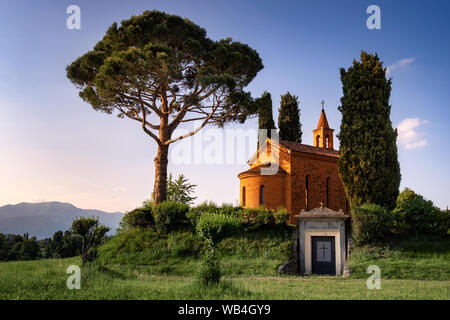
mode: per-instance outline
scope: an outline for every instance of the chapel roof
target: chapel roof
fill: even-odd
[[[272,173],[273,174],[280,173],[285,174],[283,173],[288,173],[282,168],[277,166],[276,163],[272,162],[267,162],[262,164],[261,164],[251,168],[238,174],[238,177],[243,174],[260,174],[262,168],[266,168],[269,170],[268,174]]]
[[[339,158],[339,151],[332,149],[317,147],[312,146],[299,143],[292,142],[284,140],[280,140],[279,142],[280,146],[290,150],[300,152],[318,155],[328,156],[332,157]]]

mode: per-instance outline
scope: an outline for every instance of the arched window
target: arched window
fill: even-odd
[[[265,203],[265,187],[266,186],[262,185],[260,187],[260,205],[264,205]]]
[[[246,187],[243,187],[242,190],[242,206],[245,207],[246,205]]]
[[[329,142],[329,137],[327,136],[325,137],[324,138],[324,148],[328,148]]]
[[[320,137],[318,134],[316,137],[316,147],[320,147]]]
[[[330,186],[331,188],[330,181],[330,177],[327,177],[326,180],[326,207],[329,208],[330,208]]]
[[[305,180],[305,204],[307,211],[309,207],[309,175],[306,175]]]

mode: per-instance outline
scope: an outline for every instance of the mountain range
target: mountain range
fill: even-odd
[[[98,210],[88,209],[80,209],[69,203],[55,202],[44,202],[40,203],[21,203],[13,205],[7,205],[0,207],[0,233],[23,234],[28,233],[30,237],[35,236],[39,239],[50,237],[58,230],[65,230],[69,229],[74,218],[79,217],[98,217],[100,223],[105,225],[111,228],[110,234],[114,232],[123,216],[123,213],[117,212],[111,213]]]

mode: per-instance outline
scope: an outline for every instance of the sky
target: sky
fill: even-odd
[[[122,212],[131,210],[150,197],[153,188],[156,145],[134,121],[96,112],[78,96],[78,89],[66,78],[65,67],[94,46],[111,24],[153,9],[186,17],[207,30],[208,37],[217,40],[228,37],[247,44],[258,52],[265,66],[247,88],[255,98],[267,89],[272,95],[274,116],[277,120],[280,95],[288,91],[299,97],[304,144],[312,144],[312,131],[317,124],[323,98],[329,124],[338,134],[341,118],[338,108],[342,92],[339,68],[348,68],[363,50],[379,55],[392,79],[391,118],[393,125],[399,129],[398,148],[402,179],[400,188],[409,187],[444,209],[450,202],[449,128],[450,74],[448,54],[450,50],[448,17],[450,1],[352,1],[348,0],[334,1],[148,1],[36,1],[4,0],[0,5],[0,205],[28,202],[55,201],[69,202],[79,207]],[[239,147],[224,151],[223,158],[235,150],[238,154],[232,163],[202,160],[182,163],[171,153],[169,159],[169,171],[175,175],[184,174],[196,187],[197,203],[207,200],[237,204],[239,193],[238,173],[248,168],[246,161],[256,148],[256,144],[249,142],[243,155]],[[75,4],[81,9],[81,29],[68,29],[66,8]],[[366,23],[370,15],[365,10],[374,3],[381,9],[381,29],[368,29]],[[208,138],[226,131],[205,130],[204,134],[173,146],[174,152],[190,143],[203,142],[207,153]],[[243,125],[230,124],[227,130],[254,130],[257,126],[257,119],[250,119]]]

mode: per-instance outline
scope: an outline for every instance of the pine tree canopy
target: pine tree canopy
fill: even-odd
[[[169,145],[196,133],[208,124],[221,126],[232,121],[244,121],[248,116],[258,114],[250,92],[244,90],[263,67],[261,59],[256,51],[247,45],[228,38],[216,41],[208,38],[205,30],[188,19],[158,11],[145,11],[144,13],[123,21],[120,25],[113,23],[104,36],[93,48],[67,66],[67,76],[80,91],[79,96],[91,105],[93,109],[109,114],[116,114],[122,118],[126,117],[135,121],[149,137],[155,140],[158,146],[155,164],[154,200],[156,204],[166,199],[167,193],[166,186]],[[188,133],[174,136],[177,126],[188,123],[193,127]]]
[[[300,111],[299,106],[298,97],[287,92],[287,93],[281,96],[281,100],[280,104],[278,122],[279,132],[279,136],[280,140],[285,140],[293,142],[302,143],[302,133],[300,119]]]
[[[401,177],[396,144],[397,132],[393,129],[390,117],[391,107],[389,103],[391,88],[391,79],[386,80],[386,71],[378,56],[361,51],[361,61],[353,60],[353,65],[346,70],[341,68],[341,79],[343,87],[343,95],[341,99],[341,105],[338,109],[342,114],[342,120],[338,137],[340,141],[340,157],[338,165],[340,178],[346,190],[347,196],[352,206],[358,206],[368,202],[391,208],[395,207],[395,202],[399,192],[399,186]]]

